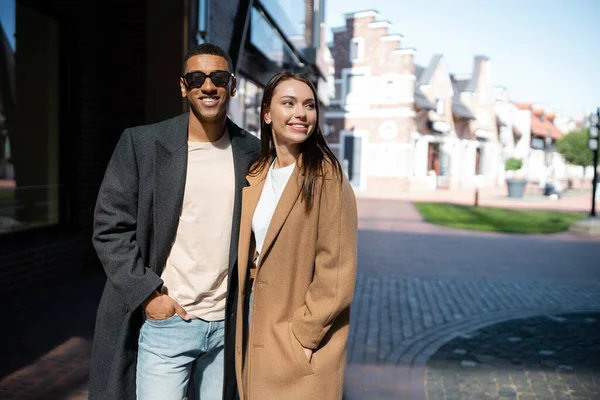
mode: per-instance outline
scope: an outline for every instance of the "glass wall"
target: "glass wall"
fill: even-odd
[[[277,25],[296,47],[300,51],[307,46],[305,38],[306,14],[306,2],[301,0],[260,0],[260,3],[274,20]]]
[[[15,231],[57,224],[59,220],[59,71],[58,59],[59,53],[59,27],[57,22],[51,18],[21,5],[13,0],[4,0],[0,15],[1,30],[0,63],[0,235]]]
[[[250,42],[268,59],[274,63],[279,67],[284,67],[287,65],[296,65],[300,63],[299,59],[285,42],[278,32],[258,9],[253,8],[251,12],[250,35]]]
[[[263,92],[262,88],[247,78],[242,76],[237,76],[237,95],[231,99],[229,110],[230,118],[241,127],[254,135],[260,137],[260,109]]]

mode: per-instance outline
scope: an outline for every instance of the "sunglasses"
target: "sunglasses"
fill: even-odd
[[[200,71],[192,71],[182,76],[186,85],[190,88],[200,88],[204,83],[207,77],[211,80],[214,85],[218,87],[226,87],[230,80],[230,78],[234,76],[234,74],[228,71],[217,70],[212,72],[208,75]]]

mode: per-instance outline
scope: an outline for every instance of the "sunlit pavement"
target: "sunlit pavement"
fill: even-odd
[[[600,355],[588,340],[598,339],[598,314],[600,310],[600,238],[585,237],[570,233],[551,235],[508,235],[453,230],[424,223],[410,202],[359,198],[359,272],[353,306],[345,390],[345,399],[483,399],[488,398],[551,399],[577,399],[596,398]],[[10,311],[3,321],[4,328],[0,386],[0,399],[85,399],[94,320],[104,278],[98,273],[79,276],[49,287],[40,287],[3,296],[2,303]],[[583,358],[580,348],[588,349]]]

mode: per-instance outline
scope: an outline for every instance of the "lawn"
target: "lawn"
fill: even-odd
[[[6,190],[0,189],[0,202],[12,202],[14,198],[14,189],[10,189]]]
[[[567,230],[572,223],[586,217],[586,213],[570,212],[563,212],[540,210],[507,209],[488,207],[476,207],[456,204],[440,203],[416,202],[414,204],[425,220],[431,223],[461,229],[514,233],[555,233]]]

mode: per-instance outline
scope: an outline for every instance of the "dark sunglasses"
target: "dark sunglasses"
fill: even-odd
[[[217,70],[212,72],[208,75],[200,71],[192,71],[182,76],[186,85],[190,88],[200,88],[204,83],[207,77],[209,77],[213,84],[218,87],[226,87],[230,80],[230,78],[234,76],[234,74],[228,71]]]

